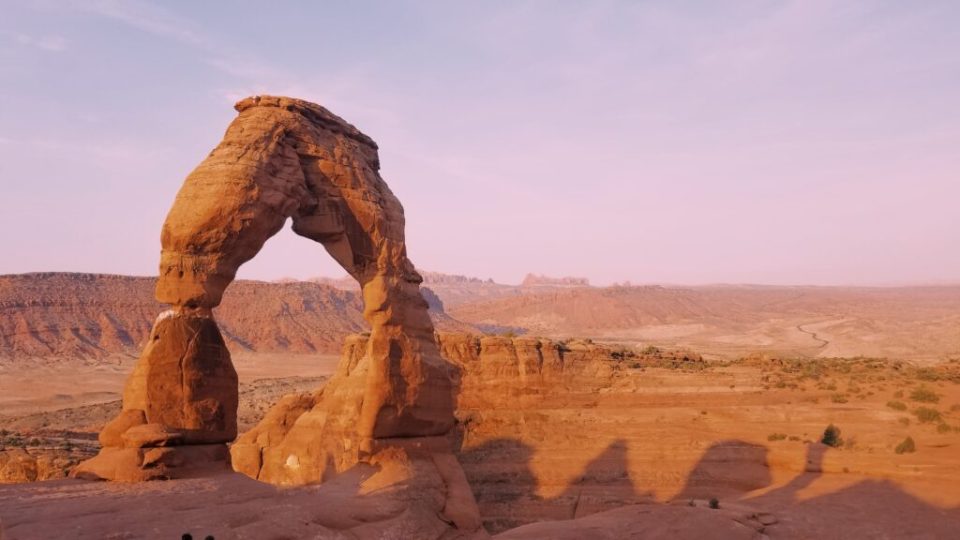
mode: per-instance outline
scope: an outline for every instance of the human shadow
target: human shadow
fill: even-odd
[[[717,442],[707,450],[690,472],[684,488],[676,499],[718,497],[721,507],[731,502],[748,510],[747,515],[769,514],[763,525],[785,537],[826,538],[955,538],[960,530],[960,508],[940,508],[913,495],[891,480],[843,476],[848,473],[825,473],[824,463],[827,453],[840,451],[819,443],[808,443],[800,472],[783,485],[767,491],[761,491],[772,484],[767,457],[768,449],[762,445],[735,440]],[[815,488],[806,498],[803,492],[816,484]]]
[[[627,505],[651,501],[653,493],[638,490],[629,473],[627,441],[621,439],[614,440],[579,472],[557,496],[545,497],[538,494],[544,483],[551,484],[564,474],[563,469],[544,471],[539,478],[530,466],[535,450],[529,445],[511,437],[491,440],[459,452],[458,458],[468,478],[487,530],[493,534],[535,521],[571,519]]]
[[[714,443],[708,448],[688,475],[683,490],[677,495],[677,499],[707,498],[736,495],[768,486],[772,481],[767,458],[768,451],[765,446],[740,440],[725,440]]]
[[[678,502],[717,498],[721,508],[761,531],[791,538],[954,538],[960,530],[960,508],[941,508],[912,494],[891,480],[866,478],[825,471],[825,459],[830,452],[841,452],[819,443],[808,444],[798,473],[781,486],[774,487],[766,445],[732,439],[715,442],[705,451],[685,479],[684,486],[674,500]],[[629,474],[628,443],[622,439],[615,440],[587,464],[559,495],[548,497],[538,495],[546,474],[547,481],[556,480],[549,469],[536,474],[531,464],[535,449],[518,439],[500,438],[460,451],[458,458],[468,477],[486,529],[494,534],[526,524],[546,520],[568,520],[629,505],[655,502],[653,493],[640,491]],[[694,505],[710,512],[701,501]]]

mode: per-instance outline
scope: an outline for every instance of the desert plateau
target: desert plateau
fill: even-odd
[[[285,540],[960,539],[960,182],[957,177],[958,6],[947,2],[731,2],[727,4],[522,2],[484,3],[411,2],[235,4],[51,0],[0,7],[0,188],[0,540]]]

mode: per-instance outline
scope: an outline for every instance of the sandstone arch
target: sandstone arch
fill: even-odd
[[[341,369],[311,406],[322,408],[315,423],[302,427],[311,449],[294,456],[298,471],[302,460],[311,472],[300,474],[293,481],[319,480],[323,468],[342,469],[382,439],[443,435],[454,424],[450,369],[439,353],[427,307],[419,291],[420,277],[406,255],[403,208],[378,173],[379,162],[376,143],[351,125],[318,105],[291,98],[263,96],[244,99],[235,105],[239,114],[227,130],[223,140],[185,180],[164,223],[157,299],[173,307],[156,321],[150,340],[125,388],[123,412],[101,432],[102,454],[78,467],[77,474],[129,481],[169,475],[178,467],[198,460],[223,458],[226,443],[236,436],[237,379],[212,314],[240,266],[257,254],[267,240],[292,219],[294,232],[318,242],[360,283],[371,336],[361,356]],[[325,437],[336,442],[331,445],[316,443]]]

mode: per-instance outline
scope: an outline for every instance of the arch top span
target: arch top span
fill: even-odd
[[[443,364],[434,342],[433,327],[418,287],[422,279],[406,255],[404,209],[380,175],[376,142],[350,124],[319,105],[288,97],[258,96],[237,102],[238,117],[230,124],[221,143],[185,180],[162,228],[160,273],[156,299],[179,308],[212,308],[220,303],[224,289],[234,279],[238,267],[258,253],[264,244],[291,217],[293,232],[318,242],[362,287],[365,317],[372,327],[369,351],[372,371],[360,426],[367,434],[403,435],[416,431],[445,432],[452,424],[452,406],[432,391],[425,397],[423,384],[449,386],[431,367]]]
[[[234,106],[239,114],[227,130],[223,140],[185,180],[162,228],[160,274],[156,292],[159,301],[180,307],[212,308],[219,304],[226,286],[234,279],[238,267],[258,253],[267,239],[281,229],[288,218],[292,218],[294,232],[322,244],[332,257],[363,286],[377,276],[390,275],[417,283],[421,280],[406,256],[403,207],[380,176],[376,142],[351,125],[319,105],[293,98],[261,96],[244,99]]]

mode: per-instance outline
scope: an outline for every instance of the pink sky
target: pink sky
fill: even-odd
[[[234,113],[231,102],[250,93],[295,95],[325,105],[373,137],[381,147],[382,174],[407,208],[409,253],[420,268],[519,282],[527,272],[584,276],[599,284],[628,280],[639,283],[894,284],[960,281],[960,4],[953,2],[756,1],[695,4],[668,2],[352,3],[264,11],[244,2],[228,10],[187,2],[38,2],[7,6],[0,27],[0,272],[79,271],[151,275],[157,270],[160,224],[183,178],[218,141]],[[285,229],[241,270],[241,277],[264,279],[343,274],[321,248]]]

